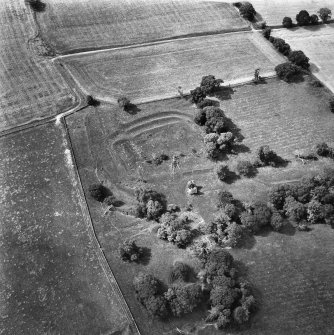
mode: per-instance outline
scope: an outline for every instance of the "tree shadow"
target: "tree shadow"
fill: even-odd
[[[288,221],[286,223],[280,231],[280,233],[286,235],[290,236],[294,236],[296,232],[296,228]]]
[[[260,79],[256,81],[256,80],[253,79],[252,84],[257,86],[258,85],[268,84],[267,83],[267,82],[265,78],[261,77],[260,78]]]
[[[256,242],[256,240],[253,234],[249,233],[248,233],[243,236],[243,237],[237,248],[238,249],[245,249],[249,250],[253,248],[255,246]]]
[[[125,109],[126,112],[132,115],[135,115],[141,111],[141,109],[136,105],[132,103],[129,103]]]
[[[248,268],[242,261],[238,260],[234,260],[233,264],[237,272],[238,277],[242,277],[246,278],[248,274]]]
[[[226,179],[225,177],[224,182],[227,184],[231,184],[235,182],[236,180],[240,179],[240,176],[233,171],[228,171],[227,174]]]
[[[220,100],[227,100],[231,99],[233,94],[234,94],[235,90],[230,86],[223,86],[214,91],[213,96]]]
[[[149,264],[151,257],[151,249],[146,247],[141,247],[142,249],[142,253],[140,258],[138,262],[139,263],[146,266],[147,265]]]
[[[304,74],[302,73],[300,73],[295,75],[288,77],[290,78],[283,80],[286,81],[288,83],[301,83],[305,81]]]
[[[235,137],[239,143],[240,142],[244,139],[244,137],[241,133],[241,129],[232,121],[232,119],[225,116],[224,121],[225,125],[226,123],[226,129],[227,127],[228,131],[232,132]]]
[[[291,161],[287,159],[285,159],[282,157],[278,155],[277,156],[275,162],[275,166],[273,167],[278,168],[282,168],[287,167],[290,162],[291,164]]]
[[[231,153],[231,154],[236,155],[238,155],[240,153],[248,153],[250,152],[250,148],[247,146],[241,143],[235,143],[234,145],[233,143],[233,147]]]
[[[126,204],[125,203],[125,202],[121,200],[116,200],[113,202],[113,206],[116,207],[121,207]]]
[[[260,231],[259,230],[256,234],[257,236],[266,237],[272,232],[272,228],[269,226],[265,226],[261,228]]]

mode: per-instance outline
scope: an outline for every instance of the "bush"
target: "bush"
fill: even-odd
[[[283,39],[279,38],[274,38],[274,40],[272,42],[275,48],[284,55],[289,55],[291,49],[289,44],[284,41]]]
[[[282,23],[284,27],[288,29],[291,28],[292,28],[293,25],[292,20],[290,17],[285,17],[284,16],[283,21]]]
[[[123,96],[117,99],[117,102],[120,108],[124,109],[122,110],[127,110],[130,105],[130,101],[127,97]]]
[[[119,249],[120,255],[122,260],[128,262],[138,262],[140,259],[143,253],[143,249],[142,248],[137,246],[134,240],[127,240],[123,242],[122,247],[121,245]]]
[[[262,31],[263,36],[267,39],[269,39],[269,38],[271,34],[271,28],[267,27]]]
[[[200,82],[200,87],[202,90],[206,95],[211,95],[219,88],[221,83],[223,83],[223,80],[221,79],[216,79],[215,76],[211,75],[207,75],[207,76],[202,77],[201,84]]]
[[[250,2],[243,2],[239,8],[239,11],[241,15],[245,18],[250,21],[253,21],[254,17],[256,14],[256,12],[253,6]]]
[[[318,24],[319,18],[316,14],[312,14],[310,17],[310,23],[311,25],[315,25]]]
[[[106,196],[106,188],[101,184],[93,184],[91,185],[90,185],[88,190],[91,197],[100,202],[102,202]]]
[[[219,180],[224,181],[228,178],[229,174],[229,169],[227,165],[223,164],[221,164],[221,166],[220,164],[216,170],[217,175]]]
[[[169,290],[165,293],[165,297],[169,304],[169,307],[173,315],[177,316],[181,316],[183,314],[189,313],[193,311],[198,305],[201,301],[203,296],[202,294],[201,285],[194,283],[184,285],[180,284],[178,285],[174,285],[168,289]]]
[[[173,266],[169,274],[169,282],[182,281],[186,282],[189,280],[192,270],[190,266],[188,264],[180,262],[176,262]]]
[[[252,174],[254,168],[251,162],[247,160],[242,160],[238,162],[236,168],[239,174],[240,175],[248,177]]]
[[[274,231],[279,231],[283,228],[285,223],[284,218],[279,212],[274,212],[271,217],[270,225]]]
[[[197,104],[197,108],[202,109],[206,107],[213,106],[217,105],[216,104],[216,101],[214,100],[209,99],[205,99],[201,101]]]
[[[293,79],[293,77],[300,74],[301,72],[300,68],[296,65],[289,62],[288,62],[277,65],[275,68],[276,73],[279,78],[289,82]]]
[[[40,0],[26,0],[28,4],[29,4],[33,11],[37,12],[41,12],[45,10],[46,6],[47,5]]]
[[[191,98],[191,102],[197,104],[204,100],[206,96],[206,95],[202,89],[201,87],[196,87],[195,89],[190,91]]]
[[[295,64],[296,65],[301,67],[305,69],[308,69],[310,65],[309,64],[309,58],[300,50],[296,50],[298,51],[291,51],[288,57],[289,61]]]
[[[310,22],[310,17],[309,13],[305,10],[301,10],[296,16],[296,20],[298,25],[300,26],[304,26],[309,24]]]
[[[320,18],[322,19],[323,23],[326,23],[331,17],[331,10],[327,8],[321,8],[318,13],[319,13]]]

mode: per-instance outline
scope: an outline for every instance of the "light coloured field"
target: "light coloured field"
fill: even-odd
[[[274,50],[270,43],[264,39],[259,33],[244,32],[206,37],[199,37],[161,43],[150,46],[87,53],[79,55],[65,56],[61,60],[76,79],[83,90],[101,99],[114,102],[119,95],[125,95],[136,102],[175,96],[179,85],[183,87],[185,93],[199,85],[202,76],[212,74],[226,82],[241,81],[251,79],[256,68],[261,68],[261,75],[273,75],[275,66],[284,61],[283,57]]]
[[[282,21],[284,17],[291,17],[294,23],[296,23],[296,15],[302,10],[307,10],[311,16],[311,14],[316,14],[319,9],[323,7],[326,7],[334,11],[334,4],[333,0],[252,0],[251,2],[259,15],[258,18],[263,20],[267,22],[267,24],[273,26],[282,25]]]
[[[283,38],[286,42],[290,44],[292,49],[297,50],[302,50],[310,59],[312,73],[313,73],[322,81],[334,92],[334,24],[329,24],[318,27],[300,28],[296,30],[292,30],[282,29],[273,31],[272,36]]]
[[[47,1],[47,10],[41,15],[37,15],[43,37],[60,53],[68,53],[73,51],[134,44],[193,34],[221,32],[249,29],[249,25],[239,15],[235,8],[229,3],[205,1],[192,2],[185,0],[128,0],[124,1],[114,0],[88,1],[68,0],[58,0],[54,1]]]
[[[1,130],[25,123],[35,119],[56,114],[70,108],[74,103],[74,97],[64,80],[50,60],[36,56],[33,52],[29,50],[28,40],[35,35],[33,18],[29,8],[28,10],[22,1],[14,0],[9,2],[1,2],[0,13],[0,108],[0,128]]]

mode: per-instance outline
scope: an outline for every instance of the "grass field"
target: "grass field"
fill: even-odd
[[[286,42],[290,44],[292,49],[297,50],[302,50],[310,59],[312,73],[314,74],[322,81],[334,92],[334,61],[333,57],[334,49],[334,24],[326,24],[326,25],[288,30],[286,29],[275,30],[272,34],[273,36],[283,38]]]
[[[240,130],[244,138],[238,158],[248,157],[261,145],[267,144],[279,154],[291,162],[284,168],[262,168],[253,179],[236,179],[233,184],[220,183],[214,172],[216,164],[205,159],[201,129],[192,122],[196,109],[185,99],[172,99],[138,105],[137,114],[130,115],[109,104],[103,104],[97,108],[90,108],[66,118],[80,175],[86,191],[91,183],[101,181],[127,206],[133,202],[133,191],[136,186],[147,186],[165,194],[169,202],[185,207],[191,203],[197,220],[210,220],[216,212],[215,201],[218,190],[225,188],[232,192],[236,198],[244,201],[267,200],[266,194],[272,184],[296,180],[306,175],[316,174],[321,168],[332,164],[331,160],[322,160],[304,165],[293,158],[294,149],[307,148],[319,141],[334,141],[333,128],[334,118],[325,102],[329,93],[321,88],[310,88],[307,77],[305,82],[290,84],[275,79],[267,80],[267,84],[237,86],[229,99],[221,101],[222,108]],[[320,228],[319,237],[314,237],[316,233],[309,235],[297,235],[296,243],[290,235],[270,234],[268,238],[257,237],[246,250],[236,251],[235,257],[250,264],[250,278],[261,293],[264,307],[252,324],[250,334],[304,334],[313,334],[313,330],[321,330],[320,334],[330,334],[323,322],[328,312],[320,308],[314,311],[314,298],[319,306],[331,306],[331,302],[326,300],[326,286],[320,286],[324,296],[315,297],[315,287],[328,277],[331,271],[330,256],[326,255],[322,263],[317,265],[319,257],[327,252],[317,253],[312,246],[312,239],[321,240],[321,236],[328,234],[324,242],[327,247],[333,232],[326,233],[326,228]],[[158,240],[154,233],[155,225],[117,212],[105,215],[104,206],[88,197],[88,202],[99,239],[106,251],[106,255],[141,331],[145,334],[161,334],[175,327],[186,328],[191,324],[201,328],[204,311],[200,311],[182,320],[173,319],[166,323],[151,321],[133,297],[132,279],[140,270],[151,271],[165,282],[168,270],[173,261],[182,259],[197,267],[196,263],[184,252],[167,243]],[[151,248],[151,259],[144,265],[131,265],[122,263],[117,255],[117,248],[122,239],[135,237],[139,245]],[[173,175],[170,168],[170,160],[156,167],[144,161],[164,152],[170,157],[174,154],[180,155],[180,169]],[[187,181],[193,179],[202,187],[200,197],[186,197],[185,190]],[[310,290],[309,272],[313,265],[323,272],[314,272],[314,284],[309,295],[299,293],[304,284]],[[301,328],[313,312],[322,322]],[[236,157],[229,155],[225,161],[233,171]],[[296,268],[289,279],[287,274],[293,263]],[[281,294],[279,282],[280,277],[286,286]],[[200,334],[215,334],[211,328]],[[273,303],[279,296],[282,306]],[[299,312],[300,320],[292,322]],[[288,255],[293,244],[295,252]],[[327,295],[334,294],[329,286]],[[284,248],[278,252],[281,241]],[[304,254],[310,255],[304,262]],[[308,278],[303,277],[306,270]],[[298,300],[298,309],[294,300]],[[287,319],[286,325],[281,321]]]
[[[258,19],[266,21],[268,25],[273,26],[278,26],[282,25],[283,18],[287,16],[291,18],[295,24],[296,22],[296,15],[302,10],[307,10],[311,16],[313,13],[318,15],[317,12],[320,8],[326,7],[332,10],[333,13],[334,8],[334,4],[332,0],[288,0],[290,1],[282,0],[252,0],[251,2],[258,14]]]
[[[137,334],[124,309],[124,302],[113,286],[115,281],[101,259],[100,251],[94,241],[85,202],[81,194],[77,178],[75,174],[67,141],[60,125],[48,124],[0,138],[0,148],[2,157],[0,165],[0,187],[1,191],[0,206],[0,288],[0,333],[8,335],[73,334]]]
[[[177,87],[181,85],[185,93],[199,85],[202,76],[211,74],[228,82],[247,80],[253,77],[254,71],[257,67],[261,67],[261,75],[274,75],[274,67],[284,60],[259,33],[246,32],[235,34],[227,34],[218,36],[202,37],[180,40],[142,47],[126,49],[113,50],[80,55],[66,56],[61,60],[77,80],[84,91],[101,99],[113,102],[120,95],[125,95],[135,102],[164,98],[177,95]]]
[[[46,1],[47,5],[46,12],[38,16],[38,21],[40,25],[42,36],[60,53],[69,53],[78,51],[142,43],[188,35],[224,32],[249,29],[249,25],[241,18],[236,10],[231,4],[208,1],[202,1],[193,3],[183,0],[174,0],[170,1],[162,0],[128,0],[120,2],[116,0],[103,0],[98,2],[69,0],[58,1]]]
[[[32,15],[29,9],[24,5],[24,1],[15,0],[8,2],[3,2],[0,9],[0,28],[1,32],[0,41],[0,106],[1,110],[0,115],[0,130],[6,129],[43,117],[57,114],[70,108],[75,103],[75,99],[69,88],[50,60],[36,56],[28,47],[28,40],[36,35]]]

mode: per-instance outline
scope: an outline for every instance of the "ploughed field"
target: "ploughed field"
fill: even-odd
[[[88,1],[67,0],[63,1],[52,1],[48,0],[46,12],[37,16],[43,38],[49,41],[58,53],[69,53],[100,48],[120,46],[154,41],[181,36],[251,29],[248,23],[240,17],[237,11],[231,4],[222,2],[202,1],[194,3],[186,0],[148,0],[132,0],[120,1],[116,0]]]
[[[333,58],[334,50],[334,24],[323,25],[289,30],[285,29],[276,30],[272,32],[272,36],[281,38],[291,45],[292,50],[302,50],[310,60],[312,73],[322,81],[334,92],[334,56]]]
[[[0,68],[0,130],[6,129],[40,118],[57,114],[70,108],[75,102],[75,98],[70,89],[60,74],[50,60],[42,57],[38,57],[34,49],[36,30],[32,14],[30,8],[25,6],[24,1],[15,0],[3,2],[0,9],[0,54],[1,59]]]
[[[127,334],[137,334],[124,308],[124,302],[106,265],[100,260],[101,256],[93,236],[90,220],[86,206],[73,165],[68,144],[61,125],[46,124],[0,138],[0,145],[2,157],[0,164],[0,186],[1,190],[0,207],[1,228],[0,233],[0,288],[0,327],[1,333],[11,335],[59,334],[106,334],[118,331]]]
[[[302,10],[307,10],[311,16],[313,13],[318,15],[317,12],[320,8],[327,7],[333,11],[334,7],[334,4],[332,0],[252,0],[251,2],[258,14],[257,19],[266,21],[269,26],[281,26],[284,17],[291,17],[294,23],[296,23],[296,15]]]
[[[157,224],[132,217],[131,207],[134,203],[134,188],[139,187],[148,187],[165,194],[168,202],[184,207],[193,204],[193,222],[198,223],[211,220],[216,212],[215,201],[219,189],[226,189],[232,192],[235,198],[244,201],[267,200],[266,195],[270,185],[299,179],[303,176],[315,174],[322,168],[331,165],[332,161],[325,159],[303,165],[294,159],[294,149],[307,148],[318,141],[334,141],[333,128],[334,118],[328,107],[328,91],[323,88],[311,88],[306,77],[305,82],[290,84],[274,79],[268,80],[266,84],[235,86],[230,94],[219,93],[221,107],[233,123],[243,141],[237,148],[238,156],[230,155],[221,158],[233,170],[238,159],[250,157],[259,146],[267,144],[289,162],[284,168],[262,167],[253,179],[236,178],[233,184],[220,183],[215,173],[216,163],[206,159],[203,141],[204,131],[192,121],[197,109],[185,99],[173,99],[142,104],[127,113],[112,105],[104,104],[66,117],[75,157],[85,192],[92,183],[101,182],[113,192],[121,204],[116,212],[109,212],[105,205],[87,197],[96,232],[140,330],[145,334],[163,334],[176,327],[187,329],[196,326],[199,334],[216,334],[211,327],[204,329],[205,310],[201,309],[181,319],[172,319],[167,322],[152,321],[134,297],[132,282],[135,275],[140,271],[149,271],[167,284],[168,272],[174,261],[182,260],[198,268],[196,260],[184,250],[178,249],[172,244],[158,239],[156,235]],[[327,253],[333,233],[328,227],[320,227],[310,235],[298,233],[293,237],[289,230],[283,235],[272,233],[267,237],[258,236],[247,244],[246,249],[232,251],[236,258],[249,264],[249,277],[258,291],[263,307],[245,334],[311,334],[317,331],[322,334],[330,334],[324,322],[328,315],[327,308],[332,308],[331,296],[333,289],[325,284],[332,272],[331,255]],[[127,238],[135,238],[139,246],[151,249],[145,264],[130,264],[122,262],[118,254],[118,245]],[[193,179],[201,188],[199,196],[186,196],[186,182]],[[163,153],[171,158],[157,166],[147,161]],[[180,167],[173,173],[170,166],[173,154],[180,157]],[[324,237],[324,249],[319,253],[320,241],[315,249],[313,237],[316,241]],[[312,313],[321,321],[305,326]],[[317,296],[318,289],[321,295]]]
[[[97,98],[108,101],[115,102],[120,95],[125,95],[135,102],[139,102],[168,97],[176,96],[178,86],[182,86],[185,93],[199,85],[201,79],[204,74],[212,74],[228,82],[248,80],[252,78],[256,68],[261,68],[261,75],[273,75],[275,66],[284,61],[283,57],[277,53],[268,41],[264,40],[260,33],[245,32],[241,33],[201,37],[165,42],[149,46],[111,50],[80,55],[66,56],[60,60],[70,72],[83,90]]]

